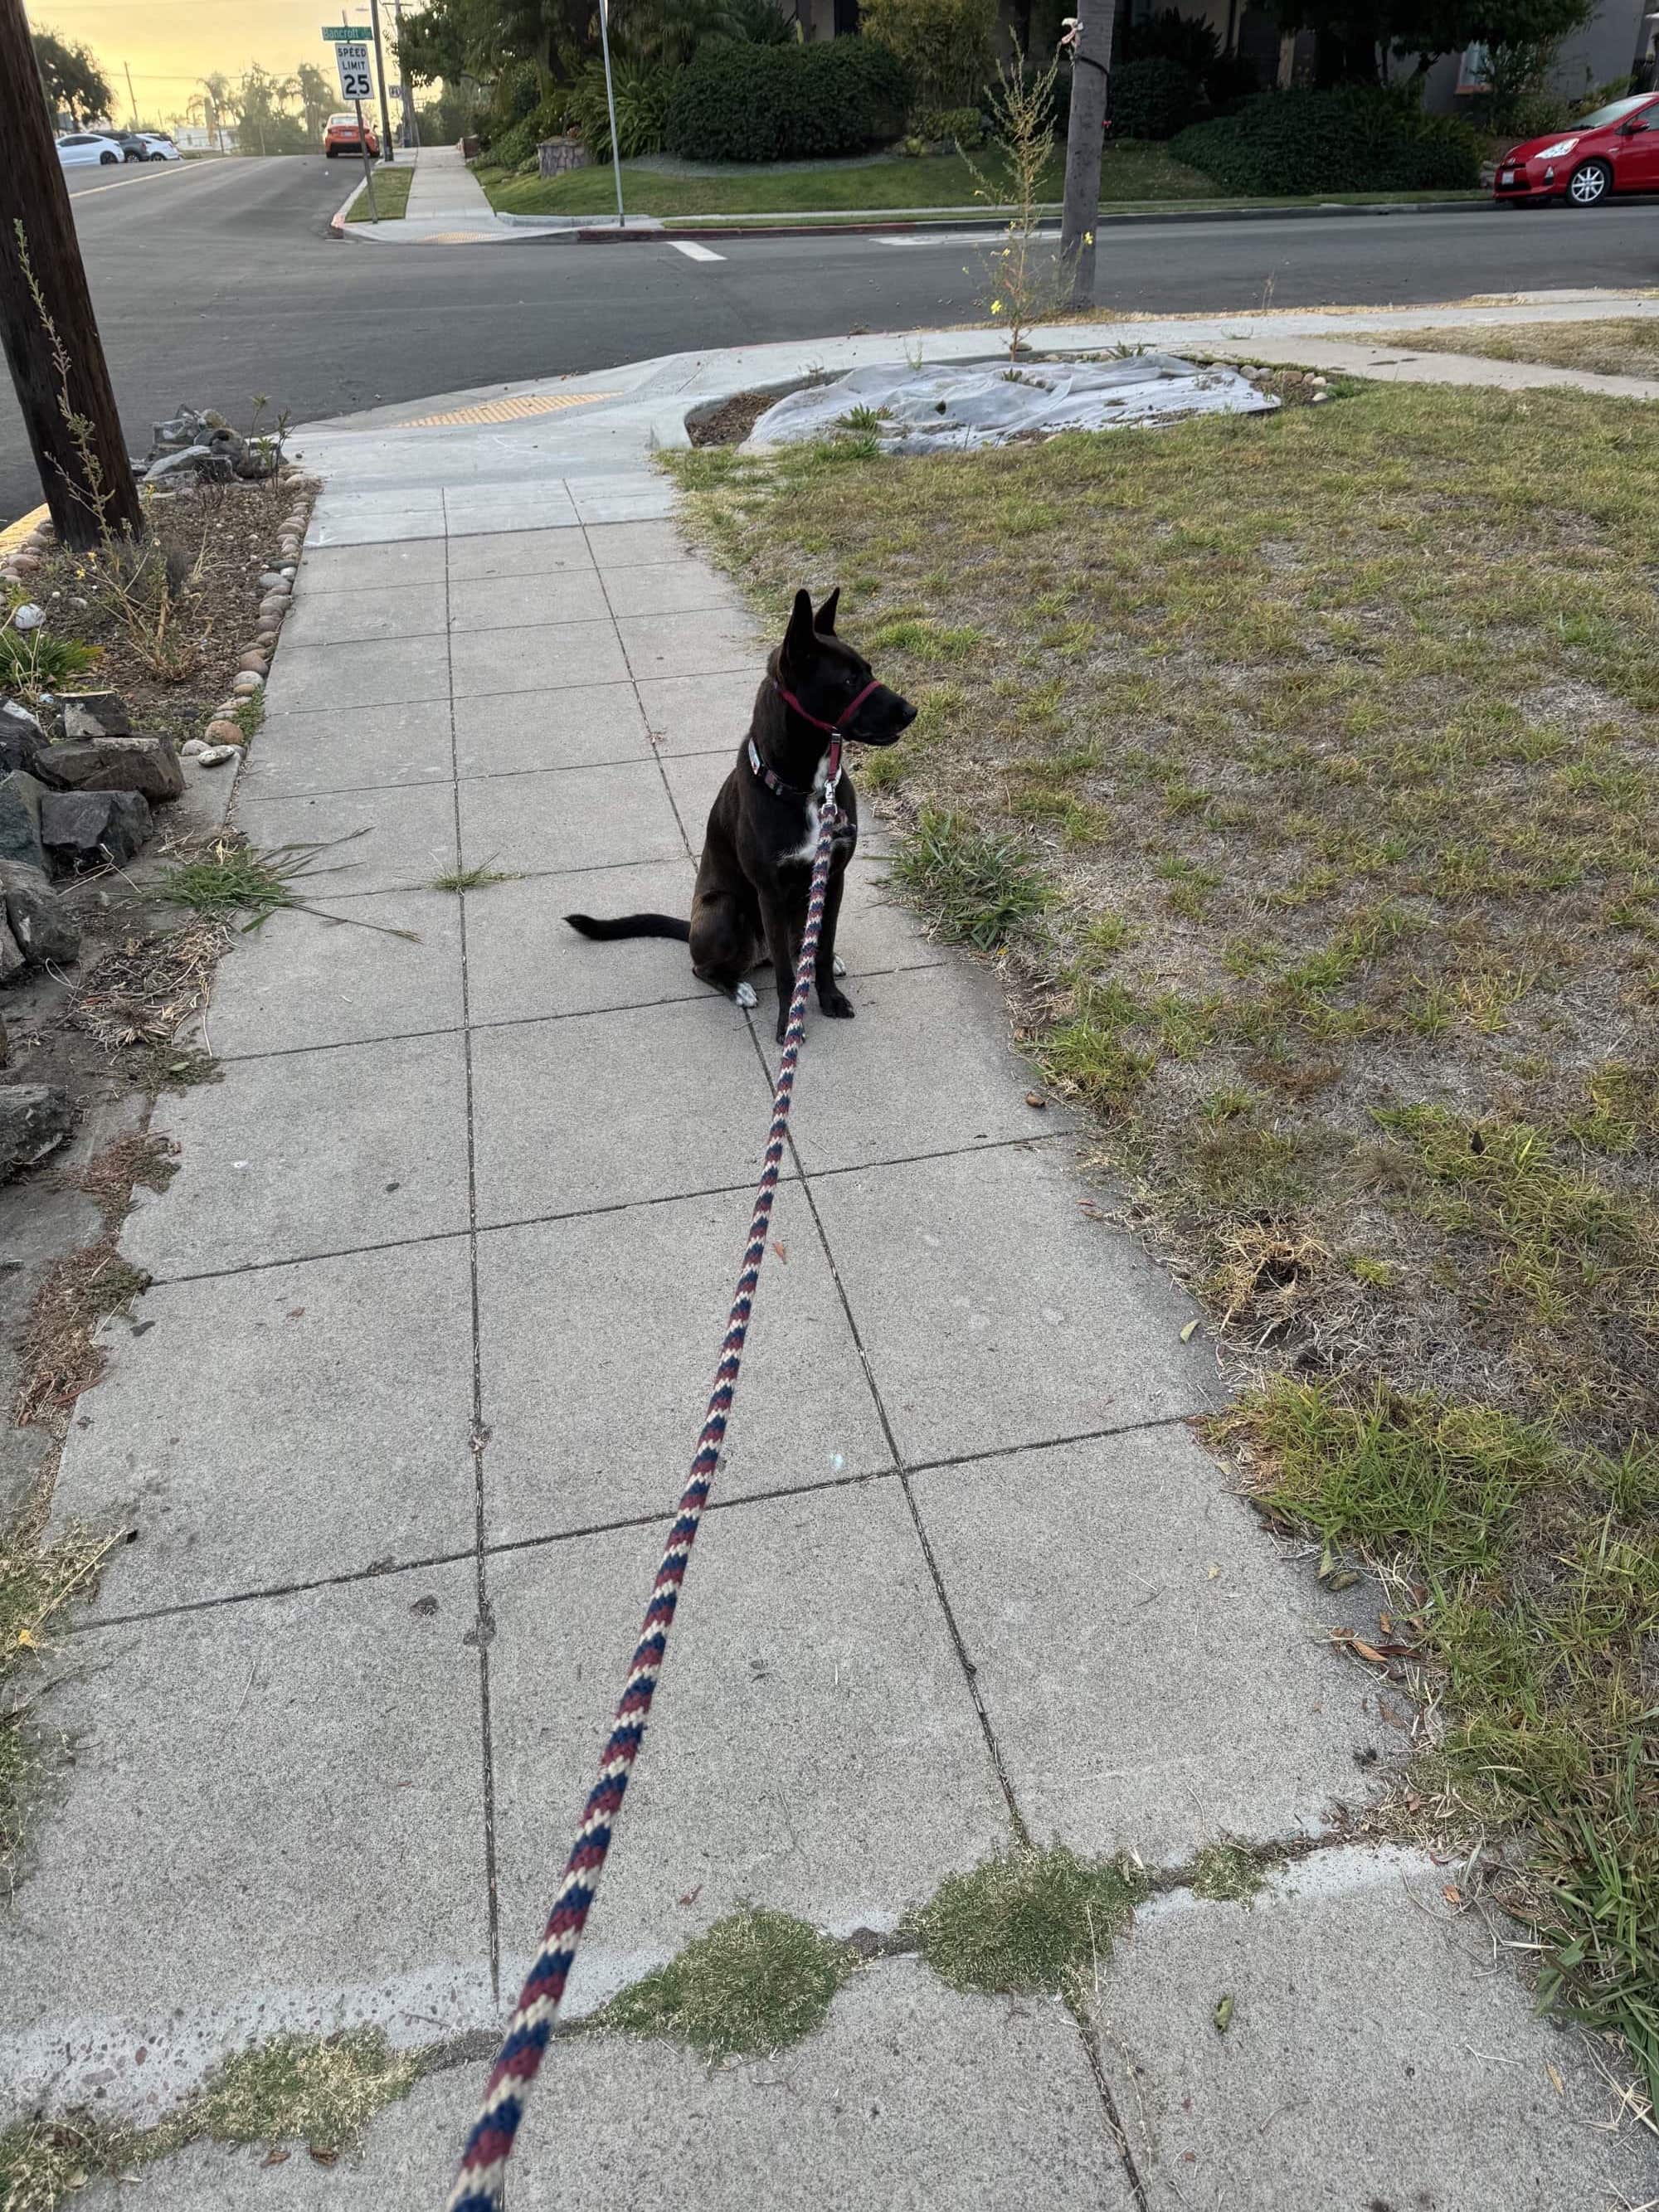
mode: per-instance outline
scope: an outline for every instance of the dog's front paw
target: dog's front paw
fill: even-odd
[[[823,1014],[833,1018],[854,1018],[855,1008],[846,994],[833,988],[819,992],[819,1005]]]
[[[775,1029],[775,1041],[781,1045],[786,1042],[789,1025],[789,1012],[787,1006],[781,1006]]]

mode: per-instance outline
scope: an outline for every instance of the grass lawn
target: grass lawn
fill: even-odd
[[[1632,317],[1562,323],[1549,322],[1493,328],[1407,330],[1379,335],[1378,343],[1405,345],[1424,351],[1449,351],[1494,359],[1569,367],[1597,373],[1659,378],[1659,319]]]
[[[624,200],[629,211],[661,216],[971,206],[976,200],[976,180],[966,161],[955,154],[807,167],[762,165],[710,176],[678,177],[629,163],[623,167]],[[481,166],[477,173],[494,206],[508,213],[615,214],[615,186],[611,167],[595,165],[550,179],[510,174]],[[1175,200],[1217,198],[1213,185],[1200,173],[1172,161],[1163,147],[1135,144],[1110,149],[1102,164],[1102,201]],[[1063,185],[1063,162],[1056,160],[1043,183],[1044,196],[1058,204]],[[1006,173],[989,153],[977,164],[986,177],[998,185]]]
[[[377,166],[374,172],[374,187],[376,207],[381,219],[404,217],[414,176],[414,163],[406,161],[390,167]],[[370,212],[368,189],[360,191],[347,214],[348,222],[368,221]]]
[[[860,437],[769,460],[718,447],[675,458],[699,526],[778,623],[796,584],[842,585],[843,628],[922,709],[903,744],[860,765],[900,825],[899,880],[943,932],[994,956],[1051,1083],[1094,1109],[1101,1150],[1235,1352],[1243,1395],[1217,1431],[1268,1517],[1322,1540],[1321,1573],[1375,1571],[1380,1625],[1358,1659],[1425,1695],[1421,1753],[1383,1814],[1401,1832],[1525,1836],[1529,1850],[1490,1886],[1539,1932],[1549,1970],[1598,2027],[1621,2030],[1659,2089],[1659,620],[1650,570],[1659,532],[1659,419],[1644,408],[1576,394],[1337,386],[1333,404],[970,455],[884,459]]]

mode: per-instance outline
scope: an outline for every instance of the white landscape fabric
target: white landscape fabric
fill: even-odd
[[[781,443],[833,434],[856,410],[852,428],[876,430],[884,445],[902,453],[993,446],[1020,435],[1152,422],[1198,413],[1267,411],[1279,404],[1225,365],[1195,365],[1171,356],[1152,352],[1096,361],[912,366],[903,362],[859,368],[831,381],[787,394],[757,420],[750,436],[755,443]]]

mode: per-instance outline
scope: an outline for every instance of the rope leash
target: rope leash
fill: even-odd
[[[479,2112],[468,2136],[446,2212],[499,2212],[508,2158],[553,2027],[645,1733],[689,1558],[712,1486],[730,1413],[781,1170],[809,991],[814,975],[835,833],[843,817],[827,796],[837,788],[841,746],[834,738],[786,1036],[774,1091],[772,1120],[745,1253],[702,1431],[600,1764],[542,1940],[490,2073]]]

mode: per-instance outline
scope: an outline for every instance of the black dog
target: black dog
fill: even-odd
[[[838,588],[814,615],[807,592],[798,591],[785,638],[770,657],[743,747],[711,810],[689,920],[643,913],[605,921],[576,913],[564,917],[577,932],[598,940],[653,935],[689,943],[694,973],[745,1007],[756,1002],[747,975],[764,951],[772,958],[778,993],[777,1038],[785,1036],[823,803],[832,794],[844,818],[836,833],[815,973],[819,1005],[824,1015],[851,1019],[855,1010],[836,982],[835,939],[844,875],[857,840],[856,801],[850,777],[842,769],[833,794],[826,791],[836,738],[885,747],[915,720],[916,708],[874,678],[867,662],[834,635]]]

